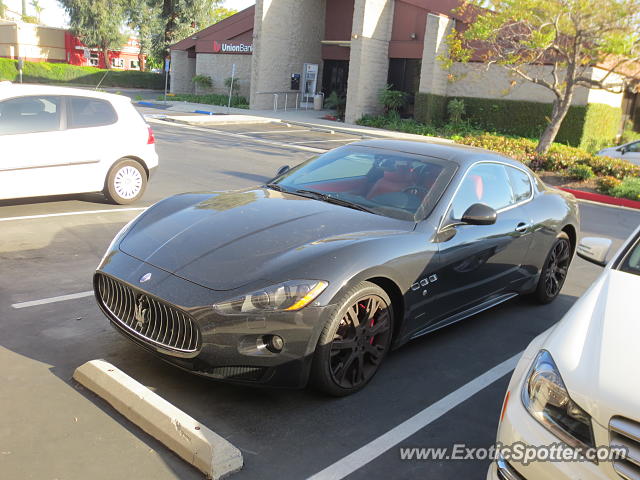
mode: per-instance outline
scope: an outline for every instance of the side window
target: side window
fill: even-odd
[[[69,96],[68,101],[69,108],[68,115],[68,128],[81,128],[103,126],[112,124],[117,121],[117,116],[115,111],[109,102],[104,100],[85,97],[81,97]]]
[[[0,103],[0,135],[33,133],[42,132],[55,131],[60,129],[60,114],[61,98],[54,96],[30,96],[6,100]]]
[[[627,149],[628,152],[640,152],[640,142],[637,142],[630,144]]]
[[[513,203],[513,196],[508,175],[505,166],[501,164],[491,163],[481,163],[473,167],[467,172],[457,193],[452,203],[451,211],[450,215],[452,219],[457,220],[461,219],[465,211],[472,205],[476,203],[483,203],[497,210],[501,209],[508,206]]]
[[[514,202],[517,203],[526,200],[531,196],[532,188],[529,176],[521,170],[511,167],[505,167],[508,173],[510,179],[514,197]]]

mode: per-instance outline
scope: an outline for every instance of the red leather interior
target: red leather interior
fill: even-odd
[[[386,193],[401,192],[408,187],[412,186],[414,183],[411,169],[407,166],[399,166],[395,171],[385,171],[383,177],[377,181],[368,193],[367,198],[372,198]]]
[[[472,175],[470,176],[474,184],[475,188],[475,193],[478,201],[481,201],[483,197],[484,191],[484,185],[482,177],[478,175]]]

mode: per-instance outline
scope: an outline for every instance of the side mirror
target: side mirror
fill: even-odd
[[[464,213],[460,222],[471,225],[491,225],[496,223],[497,213],[493,208],[481,203],[477,203],[470,206]]]
[[[277,170],[275,178],[276,177],[278,177],[290,170],[290,166],[289,165],[285,165],[283,166],[282,166]]]
[[[603,267],[606,265],[606,258],[613,242],[610,239],[598,237],[586,237],[581,239],[576,250],[577,255],[587,261]]]

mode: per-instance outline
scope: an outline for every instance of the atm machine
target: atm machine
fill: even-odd
[[[304,63],[303,66],[302,96],[302,102],[309,104],[309,103],[313,104],[314,96],[316,93],[318,77],[319,66],[318,64]]]

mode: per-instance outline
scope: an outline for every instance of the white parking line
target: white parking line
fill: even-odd
[[[49,214],[42,214],[38,215],[24,216],[10,217],[0,218],[0,222],[7,221],[19,220],[32,219],[78,215],[89,214],[109,213],[146,210],[147,207],[136,207],[134,208],[119,208],[100,210],[80,211],[72,212],[68,212]]]
[[[256,134],[288,134],[302,132],[308,132],[312,130],[310,129],[294,129],[290,128],[286,130],[268,131],[258,131],[240,132],[245,135]]]
[[[87,291],[71,294],[47,298],[38,300],[23,302],[12,304],[12,308],[18,309],[53,303],[82,298],[91,296],[95,293],[91,290],[92,291]]]
[[[442,416],[514,369],[522,353],[522,352],[499,364],[436,402],[381,436],[309,478],[309,480],[338,480],[347,476],[373,460]]]

